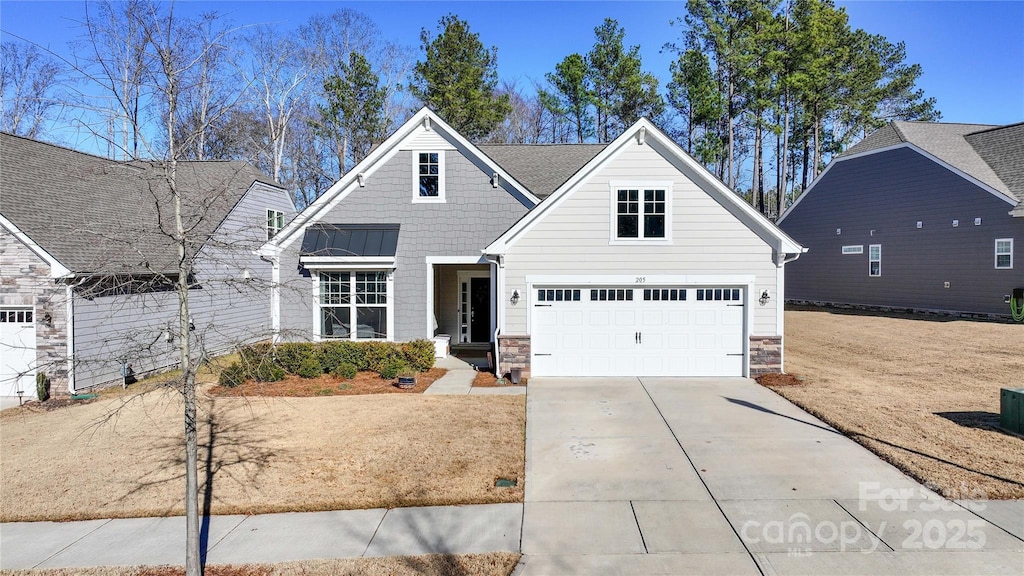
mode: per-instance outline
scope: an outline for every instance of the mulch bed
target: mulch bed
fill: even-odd
[[[473,387],[502,387],[513,386],[510,380],[504,378],[503,383],[498,383],[498,380],[494,373],[490,372],[491,371],[480,370],[476,375],[472,384]],[[529,378],[523,377],[520,382],[519,386],[526,386]]]
[[[446,374],[447,370],[440,368],[434,368],[418,375],[416,385],[411,388],[399,388],[396,384],[396,380],[385,380],[376,373],[367,371],[359,372],[354,379],[344,380],[336,376],[325,374],[317,378],[309,379],[290,374],[283,380],[276,382],[259,382],[248,380],[240,386],[228,388],[215,385],[207,391],[212,396],[230,397],[253,396],[298,397],[406,393],[415,394],[422,393],[436,380]]]
[[[792,374],[780,373],[769,373],[756,377],[755,380],[760,384],[766,386],[792,386],[803,385],[804,381],[799,377]]]

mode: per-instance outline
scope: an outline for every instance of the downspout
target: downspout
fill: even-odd
[[[279,257],[269,258],[262,255],[258,257],[263,261],[271,264],[272,268],[271,301],[271,320],[272,342],[276,344],[280,339],[280,266]]]
[[[496,316],[495,328],[493,336],[493,340],[495,345],[494,356],[494,374],[499,377],[502,373],[500,367],[500,350],[498,338],[502,331],[503,322],[505,313],[504,308],[505,288],[504,267],[503,258],[499,255],[492,257],[484,253],[484,258],[495,266],[497,272],[496,285],[497,283],[496,294],[498,301],[495,306]]]
[[[67,366],[67,384],[69,394],[75,394],[77,391],[75,379],[75,340],[74,321],[75,317],[74,306],[74,289],[83,284],[87,278],[82,278],[73,284],[69,282],[65,284],[66,308],[66,344]]]
[[[776,289],[777,307],[776,315],[777,317],[777,325],[780,338],[780,364],[779,368],[782,373],[785,373],[785,346],[784,342],[785,338],[784,313],[784,289],[785,281],[783,268],[786,264],[794,261],[799,258],[802,254],[808,251],[808,248],[802,248],[801,252],[787,254],[780,252],[781,258],[776,258],[776,267],[781,270],[777,275]]]

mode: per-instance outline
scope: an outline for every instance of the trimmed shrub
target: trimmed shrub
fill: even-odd
[[[287,372],[302,375],[299,371],[302,364],[311,359],[316,361],[318,365],[320,364],[317,344],[309,342],[302,342],[300,343],[283,343],[275,347],[274,354],[278,365],[285,369]]]
[[[419,339],[401,344],[401,350],[404,360],[410,367],[419,372],[425,372],[429,370],[433,367],[435,360],[435,347],[433,341],[424,339]]]
[[[258,364],[253,371],[252,375],[255,380],[262,382],[276,382],[284,379],[286,375],[286,371],[281,367],[276,364],[273,360],[268,358]]]
[[[323,369],[318,359],[312,355],[302,360],[295,373],[299,375],[300,377],[310,379],[319,377],[323,373]]]
[[[335,368],[343,363],[349,363],[356,367],[357,370],[368,370],[365,343],[346,341],[331,341],[320,344],[319,355],[321,364],[326,372],[334,372]]]
[[[273,347],[270,343],[264,342],[243,346],[239,351],[242,366],[256,366],[266,359],[273,357]]]
[[[346,380],[354,378],[358,372],[357,368],[354,364],[347,362],[342,362],[335,367],[331,372],[333,374],[341,378]]]
[[[366,360],[366,369],[379,373],[388,366],[402,361],[402,355],[396,344],[390,342],[372,341],[358,343],[365,348]]]
[[[223,387],[232,388],[241,385],[245,380],[245,370],[241,364],[237,362],[233,362],[221,371],[218,377],[218,384]]]
[[[382,378],[390,380],[394,379],[402,372],[411,370],[411,368],[405,363],[401,361],[395,360],[383,366],[378,372]]]
[[[39,372],[36,376],[36,389],[37,397],[40,402],[46,402],[50,397],[50,381],[44,372]]]

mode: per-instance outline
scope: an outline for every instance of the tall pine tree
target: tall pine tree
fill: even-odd
[[[455,129],[472,140],[488,135],[504,119],[511,109],[508,95],[497,95],[497,50],[493,47],[488,49],[480,42],[479,35],[470,31],[468,23],[453,14],[441,17],[436,37],[425,29],[420,33],[425,59],[416,63],[413,72],[413,80],[409,88],[413,95],[436,112]]]

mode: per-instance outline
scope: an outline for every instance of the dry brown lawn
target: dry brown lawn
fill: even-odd
[[[420,575],[435,576],[508,576],[517,564],[520,555],[506,552],[480,554],[403,556],[376,558],[359,558],[299,561],[275,564],[211,565],[205,568],[206,576],[414,576]],[[0,576],[184,576],[184,569],[180,567],[100,567],[90,568],[27,570],[1,570]]]
[[[912,317],[889,317],[821,310],[795,309],[786,311],[785,370],[803,378],[803,385],[770,386],[777,392],[826,421],[920,481],[932,484],[947,497],[1024,498],[1024,438],[998,430],[1000,388],[1024,386],[1024,326],[990,322]]]
[[[522,502],[525,461],[525,401],[523,397],[473,396],[426,396],[418,394],[394,394],[308,398],[216,398],[200,394],[200,465],[201,497],[210,514],[234,514],[504,502]],[[102,395],[98,400],[48,411],[33,405],[0,412],[0,521],[76,520],[96,518],[183,515],[183,430],[180,397],[172,390],[158,388],[147,393]],[[516,488],[496,488],[493,484],[498,477],[519,479]]]

